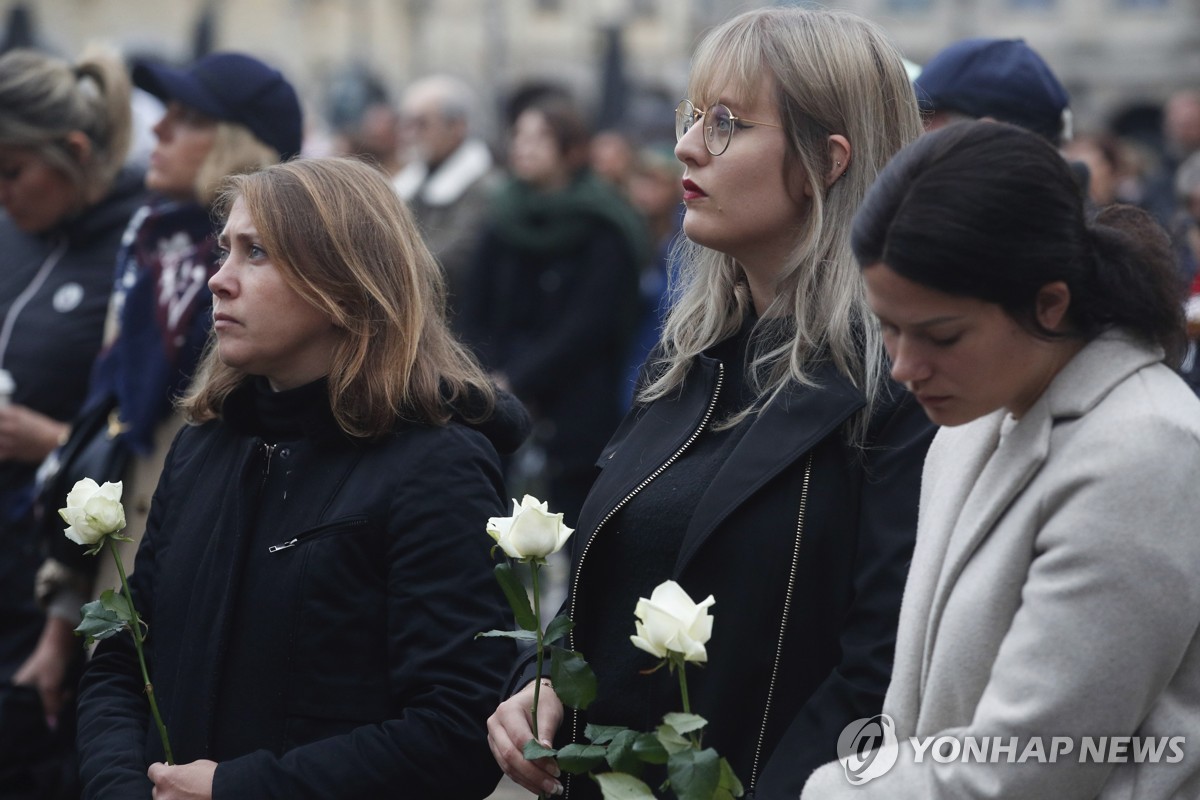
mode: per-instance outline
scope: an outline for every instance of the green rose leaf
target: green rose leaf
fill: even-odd
[[[131,622],[134,618],[134,612],[132,608],[124,595],[110,589],[104,591],[100,596],[99,601],[103,608],[116,614],[118,618],[126,622]]]
[[[656,731],[656,738],[665,751],[669,754],[694,749],[691,741],[684,736],[680,734],[668,725],[664,724],[658,727]]]
[[[700,716],[695,714],[673,712],[664,715],[664,722],[678,733],[682,735],[701,729],[707,724],[707,720]]]
[[[558,755],[558,751],[551,748],[545,748],[535,740],[531,739],[523,746],[523,755],[528,760],[535,760],[540,758],[555,757]]]
[[[589,724],[585,727],[584,736],[590,742],[596,744],[609,744],[617,734],[630,730],[623,726],[605,726]]]
[[[607,748],[601,745],[572,743],[558,750],[557,761],[561,770],[574,774],[580,774],[588,771],[604,762]]]
[[[655,800],[655,796],[649,786],[632,775],[614,772],[609,772],[591,776],[599,784],[604,800]]]
[[[564,636],[574,627],[574,623],[568,616],[564,614],[553,619],[546,628],[543,640],[545,644],[551,644]]]
[[[720,758],[714,749],[697,750],[689,749],[671,753],[667,763],[668,774],[672,789],[679,800],[711,800],[718,787],[720,779]]]
[[[561,701],[569,707],[583,710],[595,699],[597,688],[595,675],[580,653],[553,646],[551,662],[551,677],[555,691]]]
[[[476,634],[475,638],[510,638],[523,641],[536,642],[536,632],[527,630],[503,631],[499,630],[490,630],[492,631],[483,632]]]
[[[494,573],[510,606],[513,611],[516,622],[522,629],[533,632],[537,631],[537,622],[532,609],[526,589],[513,570],[510,563],[500,563],[494,569]]]
[[[639,734],[636,730],[624,730],[617,734],[608,745],[606,760],[613,771],[635,775],[640,774],[644,762],[634,753],[634,746]]]
[[[639,733],[632,747],[634,754],[645,763],[654,764],[666,764],[668,759],[668,753],[655,733]]]
[[[744,787],[725,758],[720,758],[720,776],[717,789],[712,800],[730,800],[744,796]]]
[[[102,600],[97,600],[85,604],[81,609],[82,619],[75,632],[86,637],[86,642],[89,646],[92,642],[106,639],[118,633],[126,627],[127,623],[115,612],[104,607]]]

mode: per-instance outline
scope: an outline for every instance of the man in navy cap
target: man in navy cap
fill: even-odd
[[[927,114],[926,127],[931,130],[961,119],[992,119],[1017,125],[1039,134],[1057,146],[1070,138],[1070,115],[1066,90],[1043,59],[1021,39],[971,38],[954,43],[937,54],[926,64],[914,85],[922,111]]]

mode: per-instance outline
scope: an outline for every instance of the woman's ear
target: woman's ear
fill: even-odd
[[[829,152],[829,159],[830,169],[825,177],[824,186],[827,190],[842,176],[849,167],[851,155],[851,147],[847,138],[840,134],[833,134],[828,137],[827,144]],[[811,198],[813,194],[813,189],[807,181],[804,186],[804,194]]]
[[[1040,326],[1047,330],[1059,332],[1065,329],[1068,323],[1067,318],[1070,302],[1070,290],[1064,281],[1056,281],[1045,285],[1039,290],[1035,299],[1035,315]]]
[[[67,133],[65,139],[66,148],[73,158],[79,165],[84,166],[89,164],[93,155],[93,146],[90,138],[82,131],[74,130]]]
[[[851,146],[847,138],[840,134],[833,134],[828,137],[830,171],[826,177],[826,189],[831,186],[849,169],[851,157]]]

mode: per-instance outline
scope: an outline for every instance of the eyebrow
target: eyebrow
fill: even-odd
[[[950,322],[956,322],[965,318],[964,315],[959,314],[957,315],[946,315],[925,320],[914,324],[914,327],[921,328],[931,327]]]
[[[937,326],[943,324],[960,321],[965,319],[965,315],[958,314],[956,315],[946,315],[932,318],[911,324],[909,327],[920,329],[924,329]],[[895,323],[883,316],[877,315],[882,323],[895,325]]]
[[[255,240],[259,238],[258,233],[256,229],[252,229],[248,232],[239,232],[234,237],[237,241],[254,243]],[[227,223],[218,234],[217,241],[220,246],[225,246],[229,243],[230,238],[227,232]]]

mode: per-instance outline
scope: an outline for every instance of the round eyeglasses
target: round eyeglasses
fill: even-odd
[[[736,124],[740,122],[779,128],[780,124],[753,120],[743,117],[734,116],[729,108],[723,104],[716,104],[705,110],[699,110],[687,99],[680,101],[676,109],[676,139],[680,141],[700,117],[706,117],[703,132],[706,149],[712,156],[718,156],[724,153],[730,144]]]

